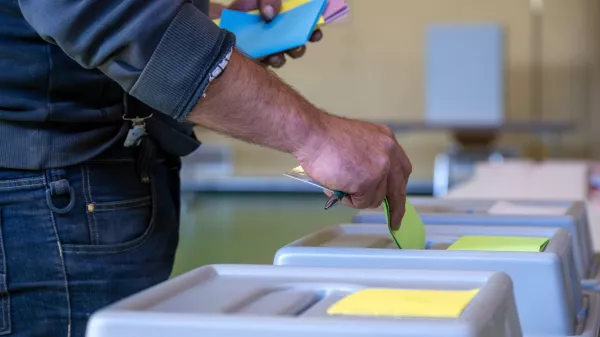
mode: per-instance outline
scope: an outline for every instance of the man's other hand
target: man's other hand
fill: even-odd
[[[267,22],[273,19],[280,13],[282,0],[235,0],[227,7],[217,3],[211,3],[210,12],[211,19],[219,18],[223,9],[228,8],[234,10],[247,12],[258,9],[263,17]],[[259,61],[265,65],[280,69],[286,62],[286,55],[294,59],[299,58],[305,54],[306,50],[306,46],[302,46],[280,53],[270,55]],[[313,42],[317,42],[321,40],[323,36],[321,30],[315,30],[308,41]]]

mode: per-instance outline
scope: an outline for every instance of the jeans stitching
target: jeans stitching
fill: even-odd
[[[133,208],[137,208],[141,207],[146,206],[151,203],[152,199],[150,195],[145,197],[142,197],[134,199],[121,201],[109,202],[94,202],[94,208],[95,212],[107,211],[118,210]]]
[[[113,206],[109,207],[104,207],[100,209],[96,208],[94,212],[108,212],[122,210],[130,210],[145,207],[151,204],[151,202],[150,201],[147,201],[143,202],[137,203],[133,205]]]
[[[65,298],[67,306],[67,337],[71,337],[72,316],[72,312],[71,308],[69,288],[66,269],[66,264],[64,258],[63,251],[62,247],[54,213],[49,209],[49,214],[53,229],[58,251],[59,253],[62,272],[65,290]],[[50,189],[50,183],[45,175],[43,177],[45,187]]]
[[[70,296],[70,292],[69,288],[67,275],[65,262],[64,258],[63,251],[58,233],[54,212],[50,211],[50,215],[52,224],[59,253],[62,270],[65,289],[65,297],[67,305],[68,321],[67,333],[67,337],[71,337],[72,315],[71,303]]]
[[[90,213],[86,208],[86,212],[91,216],[91,223],[90,221],[91,230],[92,244],[98,244],[100,241],[99,236],[99,232],[97,223],[97,219],[95,215],[95,211]],[[90,174],[89,166],[85,166],[86,181],[87,187],[87,191],[89,199],[90,204],[94,204],[92,196],[92,192]]]
[[[81,181],[82,189],[82,193],[84,198],[85,206],[89,205],[89,202],[88,197],[86,192],[85,175],[85,174],[83,166],[80,166]],[[86,209],[86,218],[89,225],[90,223],[90,216]],[[90,227],[90,232],[89,237],[90,235],[90,241],[92,241],[92,236],[91,229]]]
[[[106,202],[95,202],[94,204],[96,205],[103,206],[122,205],[136,203],[151,200],[151,196],[143,196],[145,197],[141,197],[127,200],[118,201]]]
[[[4,293],[1,300],[2,302],[2,328],[0,332],[0,335],[10,334],[12,331],[11,323],[10,300],[10,294],[8,293],[7,276],[7,271],[6,256],[4,246],[3,236],[1,232],[2,228],[1,217],[0,220],[0,252],[2,255],[2,267],[3,265],[2,275],[3,289]],[[0,214],[2,213],[0,208]]]
[[[41,183],[43,183],[44,179],[41,177],[32,177],[30,178],[11,179],[5,180],[0,180],[0,184],[10,184],[14,183],[27,182],[38,181]]]
[[[0,191],[19,190],[17,189],[32,187],[41,187],[45,185],[41,183],[39,184],[33,184],[14,186],[10,186],[4,187],[0,186]]]

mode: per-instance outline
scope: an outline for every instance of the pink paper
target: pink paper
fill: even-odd
[[[325,23],[329,23],[334,21],[343,17],[349,12],[349,8],[346,7],[333,15],[329,17],[325,18]]]
[[[345,0],[328,0],[327,6],[323,14],[323,16],[326,22],[332,21],[342,16],[348,12],[348,8]]]

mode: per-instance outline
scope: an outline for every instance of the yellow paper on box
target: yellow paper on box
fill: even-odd
[[[305,4],[311,1],[312,0],[289,0],[284,2],[283,1],[280,12],[285,12],[293,9],[297,7]],[[323,16],[321,16],[318,21],[316,26],[316,30],[324,25],[325,25],[325,20]],[[256,14],[260,14],[260,10],[252,10],[254,11],[250,11],[247,13]],[[218,25],[220,25],[220,19],[214,19],[213,22]]]
[[[458,318],[467,306],[477,294],[480,289],[466,290],[437,290],[369,288],[358,291],[343,298],[328,308],[327,313],[331,315],[360,316],[414,317],[433,318]]]
[[[516,252],[540,252],[544,250],[549,241],[549,238],[537,237],[524,237],[502,236],[481,236],[472,235],[461,237],[450,246],[447,250],[478,251],[493,251]]]

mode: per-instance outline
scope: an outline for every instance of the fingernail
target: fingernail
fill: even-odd
[[[273,6],[272,5],[268,5],[263,8],[263,14],[267,20],[272,20],[274,17],[275,11]]]

